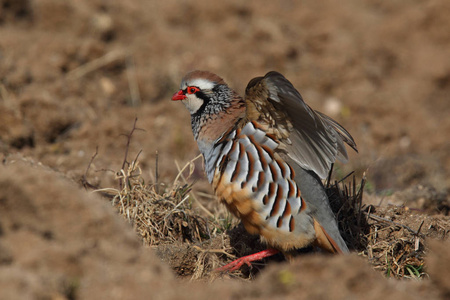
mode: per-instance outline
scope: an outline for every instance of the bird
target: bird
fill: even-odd
[[[236,92],[219,76],[208,71],[195,70],[185,75],[181,82],[180,90],[173,95],[172,100],[182,102],[190,113],[193,135],[203,156],[206,175],[218,198],[232,214],[239,218],[247,231],[251,234],[259,235],[269,248],[260,252],[242,257],[222,267],[218,271],[235,271],[245,264],[251,266],[251,262],[282,252],[289,259],[297,250],[311,246],[316,246],[330,253],[348,253],[349,249],[341,235],[322,181],[327,175],[335,161],[348,162],[348,156],[345,144],[358,151],[354,139],[346,129],[330,117],[313,109],[305,103],[299,91],[280,73],[272,71],[263,76],[254,78],[247,84],[244,98]]]

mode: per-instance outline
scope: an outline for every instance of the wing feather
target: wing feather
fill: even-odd
[[[287,154],[298,164],[303,168],[313,171],[322,178],[326,178],[332,164],[338,159],[345,163],[348,158],[344,142],[357,151],[356,145],[352,137],[347,130],[334,120],[327,116],[310,108],[304,101],[301,95],[289,81],[280,73],[272,71],[268,73],[263,77],[258,77],[251,80],[246,88],[247,118],[264,124],[286,145]]]

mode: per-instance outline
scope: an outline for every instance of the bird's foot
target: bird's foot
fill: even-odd
[[[243,264],[247,264],[250,268],[251,266],[251,262],[263,259],[263,258],[272,256],[280,252],[278,251],[280,250],[272,249],[267,249],[262,251],[249,255],[239,258],[224,266],[216,269],[214,270],[217,272],[223,273],[224,272],[231,272],[239,269]]]

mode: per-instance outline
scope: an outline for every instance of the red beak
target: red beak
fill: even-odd
[[[181,90],[177,92],[173,95],[172,99],[173,101],[182,100],[186,99],[187,97],[183,92],[182,90]]]

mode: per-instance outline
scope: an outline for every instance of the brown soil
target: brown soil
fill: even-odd
[[[0,168],[0,299],[82,299],[199,298],[297,298],[352,298],[444,299],[450,296],[448,250],[450,171],[450,101],[450,35],[450,4],[447,0],[421,1],[336,1],[263,1],[257,2],[227,1],[219,3],[202,0],[187,2],[174,1],[0,0],[0,156],[3,162]],[[336,166],[334,174],[338,180],[354,169],[357,178],[367,175],[366,187],[361,204],[353,197],[341,197],[336,209],[346,239],[356,254],[332,257],[319,253],[304,253],[288,264],[279,256],[226,276],[211,271],[236,257],[264,249],[256,237],[249,236],[213,199],[198,158],[182,172],[178,170],[198,155],[186,109],[169,100],[184,73],[193,69],[207,69],[220,75],[241,93],[250,79],[276,69],[292,81],[312,107],[334,117],[354,135],[360,153],[350,153],[350,163]],[[136,129],[127,148],[127,135],[138,118]],[[420,279],[395,282],[384,277]]]

